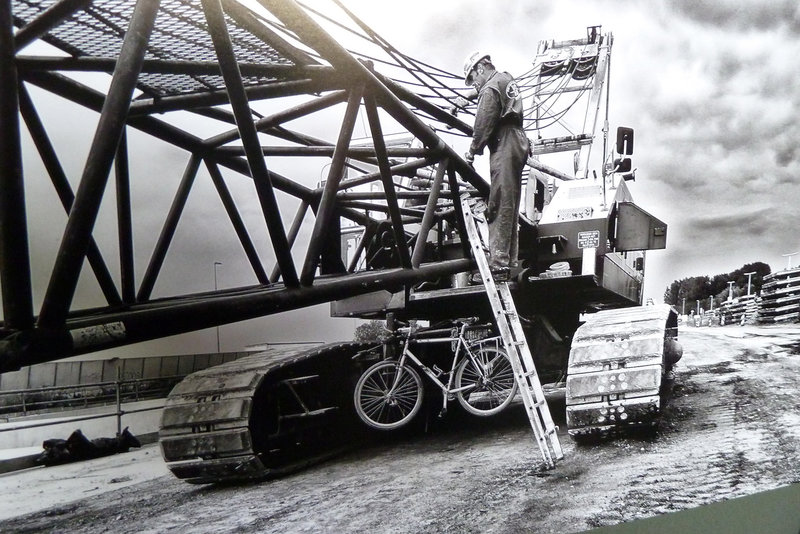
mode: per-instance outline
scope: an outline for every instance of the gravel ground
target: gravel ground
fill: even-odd
[[[0,488],[7,497],[0,510],[0,532],[100,532],[129,533],[194,532],[263,532],[286,533],[319,532],[453,533],[576,532],[613,525],[800,483],[800,325],[772,327],[683,328],[680,334],[685,356],[677,368],[674,390],[657,436],[623,439],[579,447],[564,434],[560,435],[566,458],[552,470],[542,471],[522,407],[517,405],[490,421],[453,416],[421,436],[365,447],[285,478],[261,483],[232,486],[191,486],[168,475],[155,447],[99,460],[0,476]],[[552,406],[557,423],[563,423],[562,407]]]

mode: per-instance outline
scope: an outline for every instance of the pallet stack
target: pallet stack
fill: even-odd
[[[786,322],[800,322],[800,268],[792,268],[770,274],[764,277],[761,293],[761,300],[758,310],[757,321],[761,324],[770,324]]]
[[[721,308],[721,325],[740,324],[753,324],[756,320],[761,299],[754,294],[739,297],[722,303]]]

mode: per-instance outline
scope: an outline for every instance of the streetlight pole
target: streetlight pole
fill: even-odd
[[[218,289],[217,280],[217,267],[223,264],[221,263],[223,262],[215,261],[213,265],[214,269],[214,286],[215,294]],[[216,334],[217,354],[221,353],[220,342],[220,335],[219,324],[216,327]]]
[[[792,253],[782,254],[783,257],[787,257],[787,266],[786,270],[790,270],[792,269],[791,262],[791,257],[800,253],[800,251]]]
[[[683,297],[682,308],[682,315],[686,315],[685,313],[685,309],[686,297]]]
[[[756,272],[751,272],[747,273],[743,273],[747,276],[748,276],[748,286],[747,295],[749,296],[751,292],[751,283],[752,275],[756,274]]]

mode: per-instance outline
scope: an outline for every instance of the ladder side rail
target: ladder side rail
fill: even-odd
[[[514,320],[509,322],[515,337],[519,341],[515,345],[519,359],[525,370],[523,379],[535,398],[538,406],[542,408],[536,410],[537,416],[541,418],[541,424],[547,431],[546,437],[549,439],[557,459],[564,457],[561,447],[555,432],[556,428],[551,416],[532,356],[520,323],[516,314],[516,310],[507,283],[500,283],[500,293],[507,307],[513,311]]]
[[[495,318],[503,345],[509,356],[534,435],[536,441],[542,455],[548,465],[553,467],[555,460],[563,458],[563,454],[538,376],[510,291],[506,282],[495,282],[484,253],[482,243],[487,241],[486,236],[487,230],[485,220],[473,213],[469,206],[467,197],[462,197],[463,213],[471,251],[477,263]]]

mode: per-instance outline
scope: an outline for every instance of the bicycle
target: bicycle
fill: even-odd
[[[367,368],[356,383],[354,394],[355,411],[366,425],[379,430],[394,430],[410,422],[421,408],[424,391],[423,381],[414,367],[418,368],[443,391],[443,403],[440,417],[446,413],[448,403],[455,397],[466,412],[483,417],[495,415],[505,409],[516,395],[517,387],[511,361],[501,345],[499,336],[467,339],[491,332],[491,324],[476,325],[474,319],[460,320],[460,327],[449,329],[417,329],[414,325],[397,329],[391,341],[402,341],[403,349],[398,359],[384,359]],[[451,343],[453,357],[449,372],[445,372],[435,365],[431,368],[423,363],[410,349],[412,343]],[[439,379],[444,375],[446,382]]]

